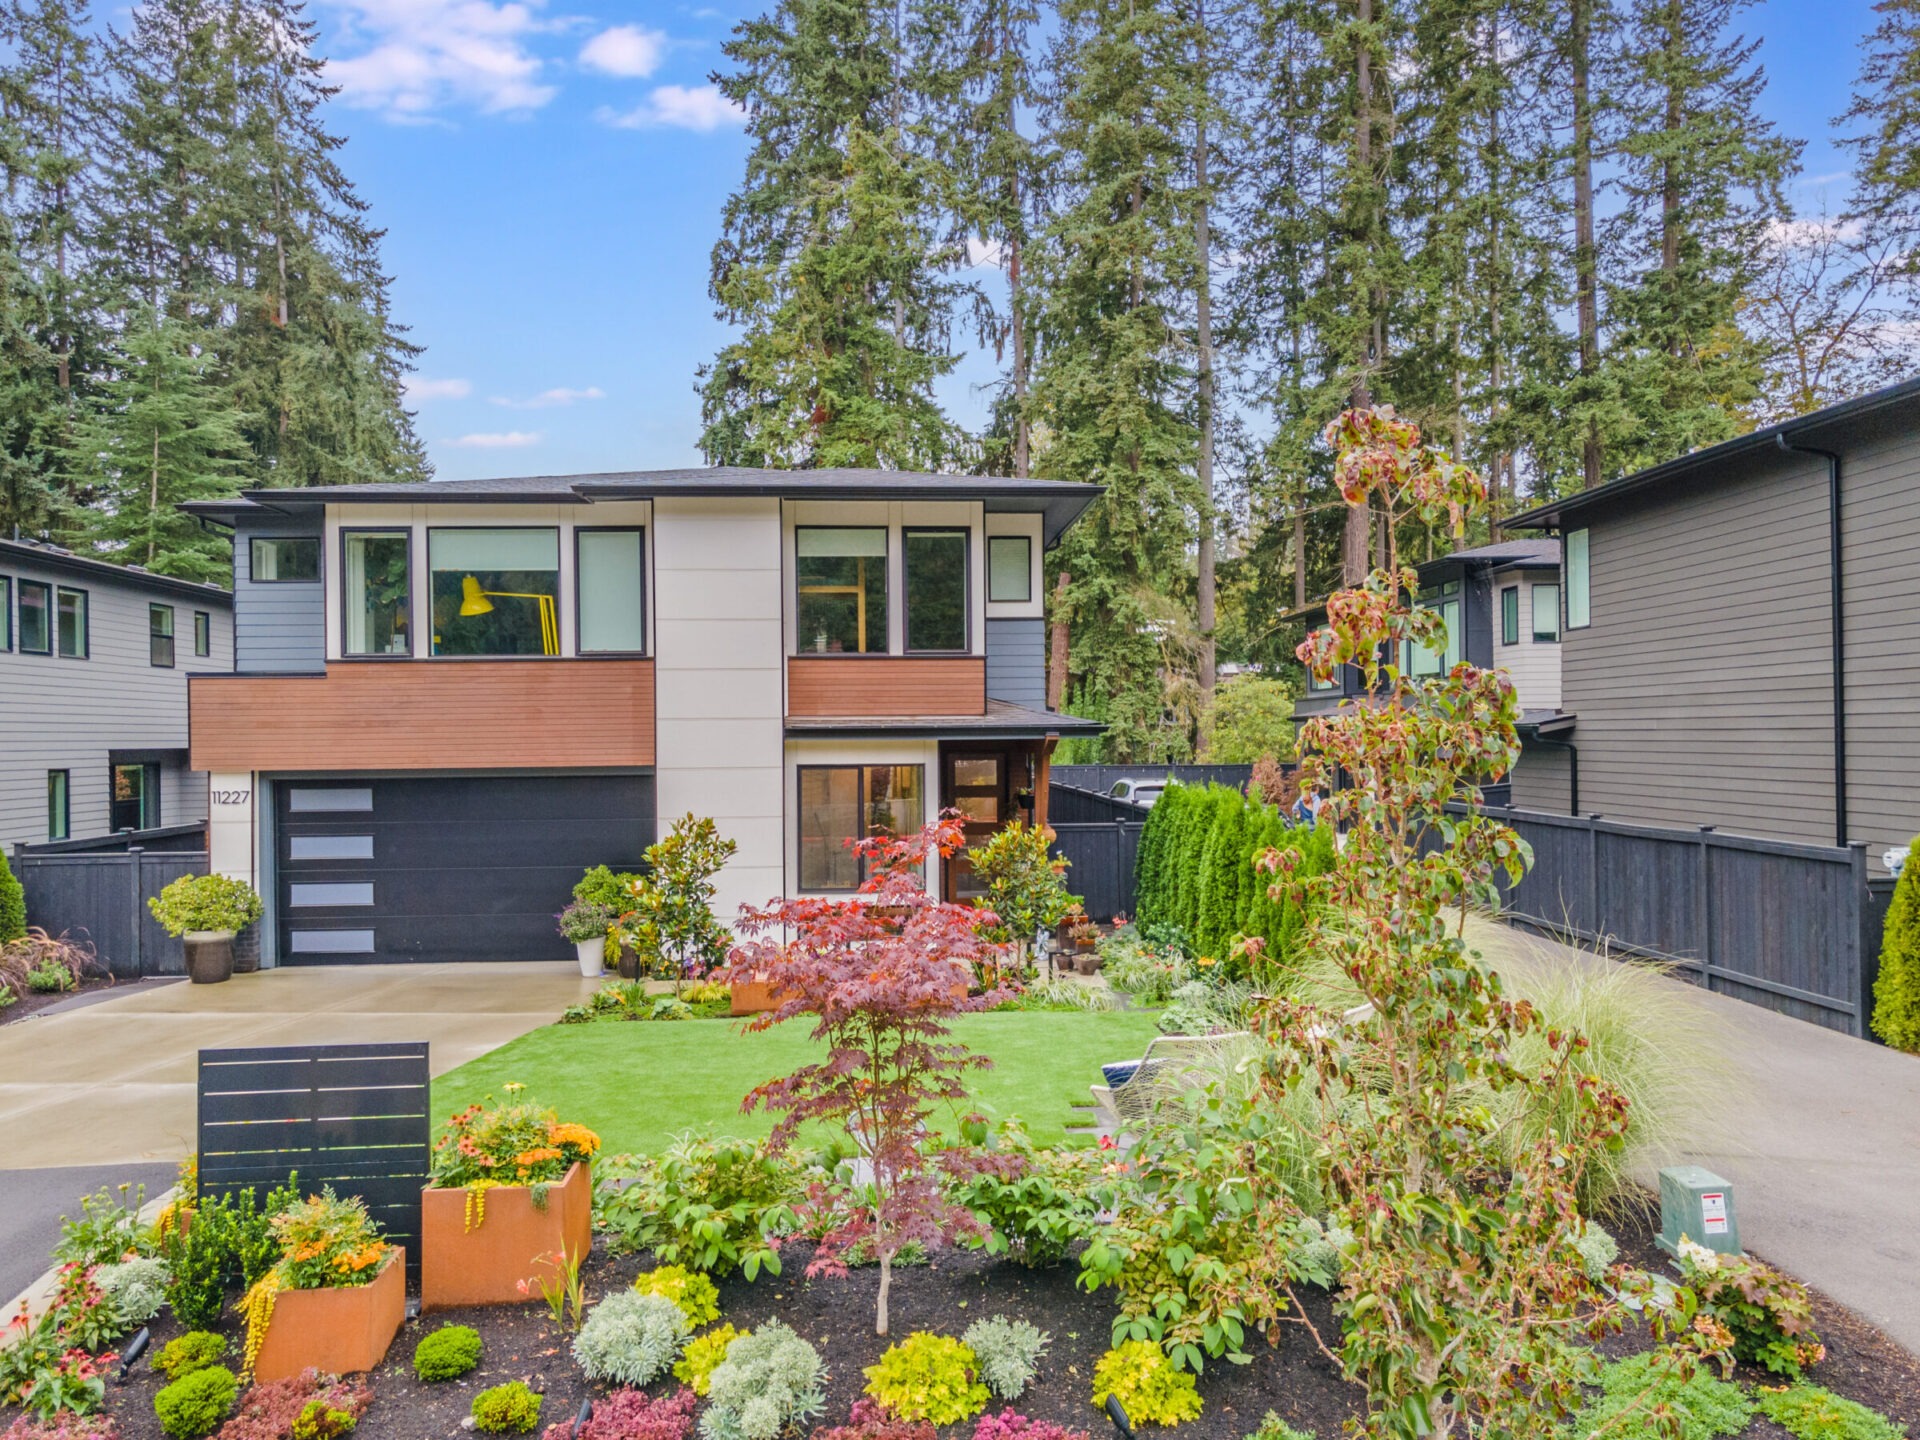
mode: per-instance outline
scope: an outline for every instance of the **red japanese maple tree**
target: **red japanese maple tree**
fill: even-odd
[[[1005,962],[1005,948],[981,937],[984,916],[976,908],[943,902],[927,891],[921,871],[929,855],[951,856],[965,844],[960,821],[949,813],[908,838],[885,836],[853,844],[868,874],[854,899],[794,898],[744,913],[736,931],[745,936],[717,977],[730,983],[767,982],[777,1005],[747,1023],[752,1031],[807,1016],[828,1055],[749,1092],[742,1110],[766,1109],[779,1115],[771,1143],[783,1149],[809,1121],[845,1126],[872,1174],[853,1186],[816,1185],[806,1204],[809,1217],[824,1226],[807,1274],[845,1274],[850,1247],[869,1247],[880,1271],[875,1333],[887,1335],[892,1262],[905,1244],[916,1241],[930,1247],[982,1228],[969,1211],[947,1198],[941,1175],[968,1166],[967,1151],[927,1146],[926,1123],[937,1106],[966,1100],[965,1075],[992,1063],[949,1039],[950,1017],[988,1008],[1005,997],[1000,991],[969,994],[972,977]]]

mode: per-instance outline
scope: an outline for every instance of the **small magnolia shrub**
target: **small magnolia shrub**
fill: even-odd
[[[473,1370],[478,1363],[482,1352],[482,1341],[477,1331],[465,1325],[449,1325],[436,1330],[422,1338],[415,1347],[412,1362],[417,1377],[422,1381],[434,1383],[457,1379]]]
[[[1588,1220],[1583,1231],[1572,1243],[1580,1257],[1584,1272],[1589,1280],[1598,1283],[1605,1279],[1607,1273],[1618,1257],[1619,1247],[1614,1237],[1596,1222]]]
[[[608,1296],[591,1309],[572,1346],[574,1358],[591,1379],[642,1387],[670,1369],[692,1327],[678,1305],[663,1295],[626,1291]]]
[[[232,1371],[221,1365],[209,1365],[172,1382],[157,1392],[154,1398],[155,1412],[163,1432],[173,1440],[201,1440],[221,1427],[231,1410],[238,1391],[238,1382]]]
[[[1318,1440],[1315,1432],[1299,1430],[1285,1422],[1274,1412],[1268,1411],[1260,1427],[1245,1440]]]
[[[1678,1370],[1656,1366],[1653,1353],[1642,1353],[1606,1366],[1600,1374],[1600,1393],[1576,1417],[1568,1433],[1581,1438],[1602,1433],[1610,1440],[1710,1440],[1714,1437],[1736,1435],[1746,1427],[1755,1409],[1739,1387],[1698,1368],[1684,1378]],[[1659,1408],[1671,1418],[1671,1428],[1653,1413]]]
[[[197,1329],[176,1337],[163,1347],[154,1362],[156,1367],[171,1380],[177,1380],[193,1372],[218,1363],[228,1353],[228,1340],[219,1334]]]
[[[751,1334],[738,1337],[729,1348],[725,1360],[710,1373],[707,1408],[700,1420],[700,1433],[704,1440],[770,1440],[817,1416],[824,1406],[825,1369],[815,1348],[782,1322],[771,1322]]]
[[[1824,1359],[1825,1351],[1813,1327],[1810,1300],[1804,1286],[1754,1258],[1718,1254],[1683,1239],[1679,1256],[1684,1279],[1697,1295],[1701,1310],[1725,1326],[1732,1336],[1735,1357],[1796,1380],[1802,1368]]]
[[[687,1342],[681,1358],[673,1367],[673,1374],[693,1391],[695,1395],[704,1397],[708,1392],[711,1374],[725,1359],[729,1347],[734,1340],[750,1332],[738,1331],[730,1324],[724,1324]]]
[[[996,1414],[983,1414],[976,1425],[973,1440],[1090,1440],[1087,1432],[1066,1427],[1048,1420],[1036,1420],[1012,1411],[1002,1411]]]
[[[890,1415],[909,1420],[927,1420],[938,1426],[954,1424],[980,1412],[990,1402],[990,1391],[978,1378],[978,1361],[972,1349],[960,1340],[923,1331],[914,1333],[886,1350],[877,1364],[864,1369],[868,1380],[866,1390]]]
[[[1860,1404],[1838,1396],[1821,1387],[1800,1383],[1782,1390],[1762,1389],[1757,1397],[1761,1413],[1799,1440],[1904,1440],[1907,1430]]]
[[[169,1275],[164,1261],[151,1256],[136,1256],[126,1261],[98,1266],[92,1277],[123,1330],[131,1330],[151,1319],[164,1305]]]
[[[479,1392],[471,1401],[471,1413],[476,1429],[488,1433],[526,1433],[532,1431],[537,1424],[543,1396],[517,1380]]]
[[[664,1296],[678,1306],[691,1325],[697,1327],[717,1320],[719,1313],[719,1300],[717,1288],[707,1276],[678,1265],[665,1265],[639,1275],[633,1288],[641,1293]]]
[[[1110,1395],[1118,1398],[1132,1423],[1172,1426],[1199,1416],[1202,1406],[1193,1375],[1177,1369],[1158,1345],[1144,1340],[1129,1340],[1102,1354],[1095,1367],[1093,1405],[1102,1409]]]
[[[572,1440],[686,1440],[691,1432],[696,1401],[693,1392],[684,1388],[657,1399],[635,1389],[620,1389],[595,1402],[591,1417]],[[549,1426],[542,1440],[568,1440],[572,1433],[571,1421]]]
[[[221,1428],[216,1440],[334,1440],[350,1431],[370,1406],[373,1392],[364,1385],[334,1378],[310,1368],[298,1375],[251,1386],[241,1399],[238,1413]],[[306,1416],[304,1434],[300,1426]]]
[[[1023,1393],[1034,1377],[1040,1359],[1049,1344],[1050,1336],[1030,1323],[1001,1315],[974,1322],[963,1334],[962,1341],[975,1355],[981,1380],[994,1396],[1002,1400],[1013,1400]]]

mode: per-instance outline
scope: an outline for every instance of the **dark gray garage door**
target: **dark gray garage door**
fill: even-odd
[[[281,780],[275,788],[280,957],[286,963],[563,959],[573,951],[555,932],[554,917],[583,871],[598,863],[633,870],[654,837],[655,805],[652,774],[470,778],[329,777],[323,780]]]

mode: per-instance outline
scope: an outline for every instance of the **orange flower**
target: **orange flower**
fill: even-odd
[[[549,1128],[549,1139],[556,1146],[572,1145],[590,1155],[597,1153],[601,1142],[597,1134],[584,1126],[570,1122],[553,1124]]]

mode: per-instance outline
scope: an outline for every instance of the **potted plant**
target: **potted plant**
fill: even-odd
[[[240,1306],[247,1325],[245,1367],[257,1382],[267,1382],[296,1376],[309,1369],[339,1375],[371,1371],[381,1362],[405,1318],[404,1250],[383,1240],[359,1197],[338,1197],[329,1189],[273,1217],[270,1223],[281,1258],[250,1290]]]
[[[1074,955],[1075,969],[1083,976],[1097,973],[1100,963],[1097,947],[1099,930],[1078,904],[1069,909],[1065,927],[1066,937]]]
[[[560,935],[575,945],[580,971],[583,977],[597,977],[603,975],[607,938],[615,917],[609,909],[594,902],[575,900],[556,916]]]
[[[234,969],[234,938],[238,932],[258,921],[264,910],[259,896],[247,882],[220,875],[183,876],[168,884],[159,895],[149,899],[149,910],[170,935],[184,940],[188,976],[195,984],[216,983],[230,979]]]
[[[587,1255],[591,1245],[592,1191],[590,1164],[601,1142],[584,1126],[559,1121],[554,1111],[524,1097],[522,1085],[508,1085],[502,1098],[472,1105],[449,1118],[435,1143],[430,1183],[422,1195],[421,1303],[423,1311],[478,1305],[521,1303],[542,1283],[560,1280]]]

